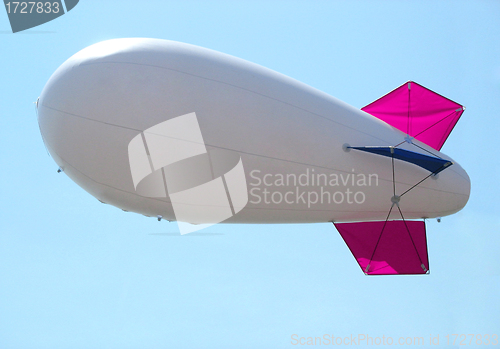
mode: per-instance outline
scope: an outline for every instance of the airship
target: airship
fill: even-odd
[[[177,221],[182,235],[218,223],[248,224],[265,223],[334,223],[365,275],[429,274],[425,220],[453,214],[465,207],[470,193],[470,180],[465,170],[455,161],[440,150],[466,108],[413,81],[408,81],[360,110],[312,87],[277,72],[236,57],[198,46],[160,39],[126,38],[105,41],[90,46],[73,55],[52,74],[37,102],[38,121],[44,143],[61,171],[101,202],[160,220]]]

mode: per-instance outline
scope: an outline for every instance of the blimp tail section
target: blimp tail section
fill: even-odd
[[[426,238],[425,222],[419,221],[396,220],[392,221],[361,222],[355,223],[336,223],[335,226],[346,243],[365,275],[390,275],[413,274],[425,274],[429,273],[429,267]]]
[[[382,97],[362,108],[362,110],[393,126],[403,132],[437,150],[440,150],[464,111],[465,107],[422,86],[410,80]]]
[[[333,223],[346,243],[365,275],[388,275],[429,274],[429,269],[426,236],[425,221],[406,220],[400,205],[401,197],[414,189],[426,179],[440,172],[450,166],[453,162],[392,147],[348,147],[357,150],[364,151],[392,158],[393,188],[390,208],[386,217],[385,221],[375,221],[344,223]],[[410,162],[429,171],[429,175],[409,189],[399,195],[396,192],[396,173],[394,165],[395,159]],[[394,221],[394,216],[401,218]]]
[[[364,273],[368,275],[429,274],[429,267],[426,236],[425,221],[406,220],[400,207],[400,198],[417,187],[430,176],[437,178],[437,174],[451,166],[454,162],[439,157],[414,143],[411,139],[416,139],[439,151],[443,145],[464,111],[465,107],[426,88],[411,80],[361,109],[407,134],[403,142],[394,146],[345,146],[346,151],[355,150],[392,158],[393,190],[392,205],[385,221],[379,221],[344,223],[334,223]],[[427,176],[409,189],[400,194],[396,192],[396,181],[395,160],[409,162],[430,172]],[[423,154],[398,147],[406,142],[412,144],[431,155]],[[400,220],[393,220],[393,212],[399,212]]]

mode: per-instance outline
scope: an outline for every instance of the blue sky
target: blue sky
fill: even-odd
[[[11,34],[6,12],[0,11],[0,146],[0,167],[0,348],[292,348],[291,336],[354,335],[409,337],[441,336],[440,346],[446,347],[445,334],[500,334],[499,209],[499,161],[495,150],[500,126],[497,107],[500,95],[500,2],[494,1],[151,1],[82,0],[71,12],[53,21],[21,33]],[[332,224],[294,225],[218,225],[208,228],[205,235],[176,236],[177,226],[101,204],[63,174],[56,174],[57,166],[48,155],[41,140],[33,105],[51,74],[71,55],[91,44],[111,38],[145,37],[175,40],[210,48],[251,61],[286,74],[360,108],[410,79],[468,107],[442,150],[467,169],[473,186],[470,201],[460,213],[427,224],[431,272],[429,276],[365,277]]]

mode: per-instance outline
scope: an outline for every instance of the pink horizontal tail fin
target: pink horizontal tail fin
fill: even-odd
[[[398,220],[394,221],[357,222],[353,223],[335,223],[335,226],[348,246],[364,273],[368,275],[426,274],[428,273],[429,267],[426,238],[425,221],[410,221]]]
[[[437,150],[440,150],[459,119],[465,110],[463,106],[430,90],[412,81],[409,81],[382,97],[362,108],[362,110],[376,117]]]

